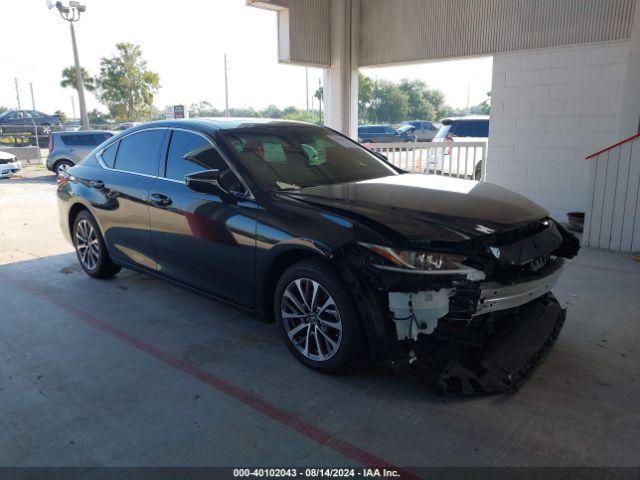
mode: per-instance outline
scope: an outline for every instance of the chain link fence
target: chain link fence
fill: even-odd
[[[79,129],[79,124],[61,125],[39,124],[34,119],[17,122],[9,122],[0,120],[0,150],[16,156],[18,160],[27,163],[42,163],[44,157],[48,155],[49,142],[51,134],[56,131],[74,131]],[[91,129],[100,130],[114,130],[118,127],[114,123],[102,122],[89,125]]]

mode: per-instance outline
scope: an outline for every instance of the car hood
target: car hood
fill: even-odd
[[[6,152],[0,151],[0,159],[3,160],[15,161],[18,158],[14,155]]]
[[[377,224],[385,230],[390,229],[411,242],[460,242],[486,235],[512,230],[546,217],[549,213],[523,196],[493,184],[434,175],[412,174],[402,174],[369,180],[322,186],[308,187],[293,191],[286,191],[286,195],[307,203],[331,209],[375,228]]]

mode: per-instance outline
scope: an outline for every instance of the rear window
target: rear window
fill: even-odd
[[[110,168],[114,167],[116,155],[119,143],[120,142],[115,142],[107,148],[103,150],[100,156],[106,166]]]
[[[489,137],[489,120],[461,120],[453,123],[450,127],[448,133],[450,136],[457,137]]]
[[[111,137],[111,134],[105,133],[101,133],[99,134],[86,134],[64,135],[60,137],[65,145],[70,146],[81,146],[94,147],[100,144],[106,140]]]

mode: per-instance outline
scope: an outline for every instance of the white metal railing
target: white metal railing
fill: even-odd
[[[384,155],[391,164],[408,171],[471,179],[486,180],[486,161],[487,143],[482,141],[461,141],[459,142],[416,142],[394,143],[367,143],[363,144],[366,148]]]
[[[586,246],[630,252],[640,251],[640,135],[635,135],[586,158],[592,162],[590,166],[589,188],[582,242]]]

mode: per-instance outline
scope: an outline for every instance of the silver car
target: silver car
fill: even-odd
[[[85,158],[85,156],[97,146],[114,135],[111,131],[88,130],[86,131],[64,132],[53,132],[50,137],[49,144],[49,153],[46,164],[48,169],[58,174],[66,172],[66,170]]]

